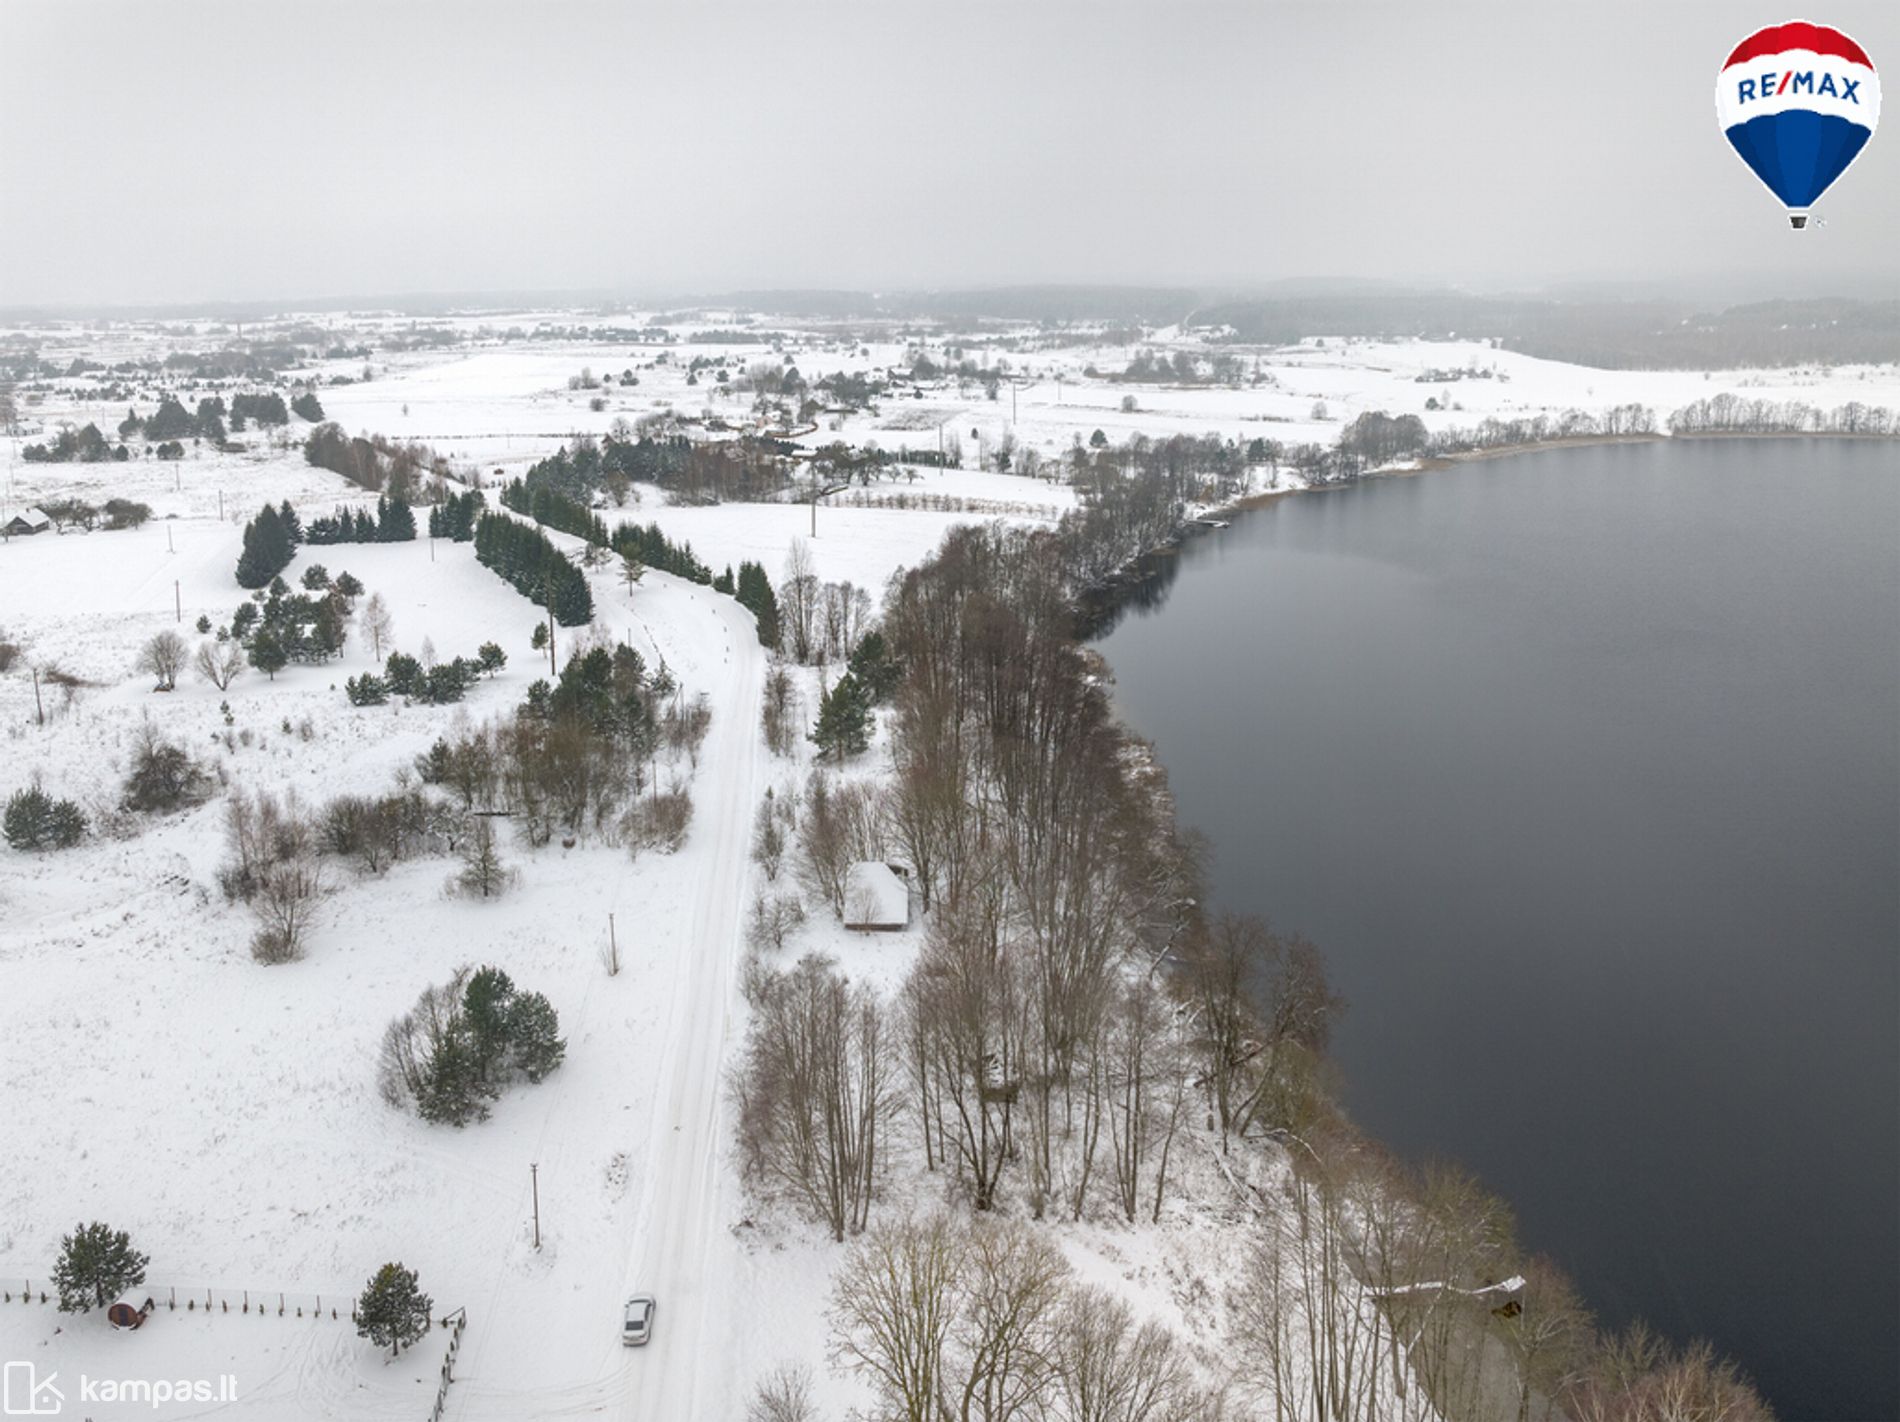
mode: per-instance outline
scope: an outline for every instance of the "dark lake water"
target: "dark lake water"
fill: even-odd
[[[1739,1360],[1786,1419],[1900,1417],[1900,445],[1826,441],[1704,441],[1557,450],[1281,501],[1187,547],[1157,605],[1130,609],[1099,644],[1114,667],[1122,714],[1159,746],[1186,822],[1213,840],[1215,898],[1319,942],[1351,1007],[1335,1042],[1355,1120],[1407,1156],[1457,1159],[1513,1204],[1525,1244],[1563,1261],[1606,1323],[1642,1317],[1679,1340],[1704,1335]]]

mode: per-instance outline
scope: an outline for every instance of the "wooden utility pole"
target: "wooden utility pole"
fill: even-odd
[[[175,621],[182,623],[182,606],[179,580],[174,580],[175,606]]]
[[[44,714],[40,691],[40,680],[38,671],[36,666],[32,672],[36,706],[36,714],[37,724],[43,727],[44,723]]]
[[[538,1251],[541,1246],[539,1228],[538,1203],[538,1163],[531,1163],[531,1188],[533,1195],[533,1236],[534,1248]]]

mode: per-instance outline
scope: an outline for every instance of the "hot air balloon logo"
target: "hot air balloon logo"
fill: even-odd
[[[1877,125],[1880,105],[1879,81],[1870,57],[1852,38],[1829,26],[1794,21],[1757,30],[1733,49],[1718,76],[1716,94],[1718,121],[1738,156],[1787,209],[1792,227],[1805,228],[1810,208],[1860,154]]]

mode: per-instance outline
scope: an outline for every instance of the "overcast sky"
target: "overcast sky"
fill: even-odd
[[[1584,279],[1734,282],[1740,294],[1895,294],[1900,285],[1900,132],[1881,136],[1816,209],[1827,225],[1800,235],[1727,147],[1713,117],[1713,77],[1733,43],[1790,7],[1757,3],[1245,3],[802,3],[588,4],[538,0],[401,3],[6,0],[0,12],[0,305],[313,297],[436,291],[603,289],[658,295],[739,287],[902,288],[1048,281],[1245,285],[1292,277],[1386,277],[1501,289]],[[1821,19],[1854,34],[1889,75],[1900,71],[1900,7],[1891,0],[1829,0]]]

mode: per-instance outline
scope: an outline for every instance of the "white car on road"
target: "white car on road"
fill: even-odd
[[[651,1295],[636,1295],[629,1298],[626,1304],[623,1318],[622,1341],[624,1346],[642,1346],[649,1341],[656,1300]]]

